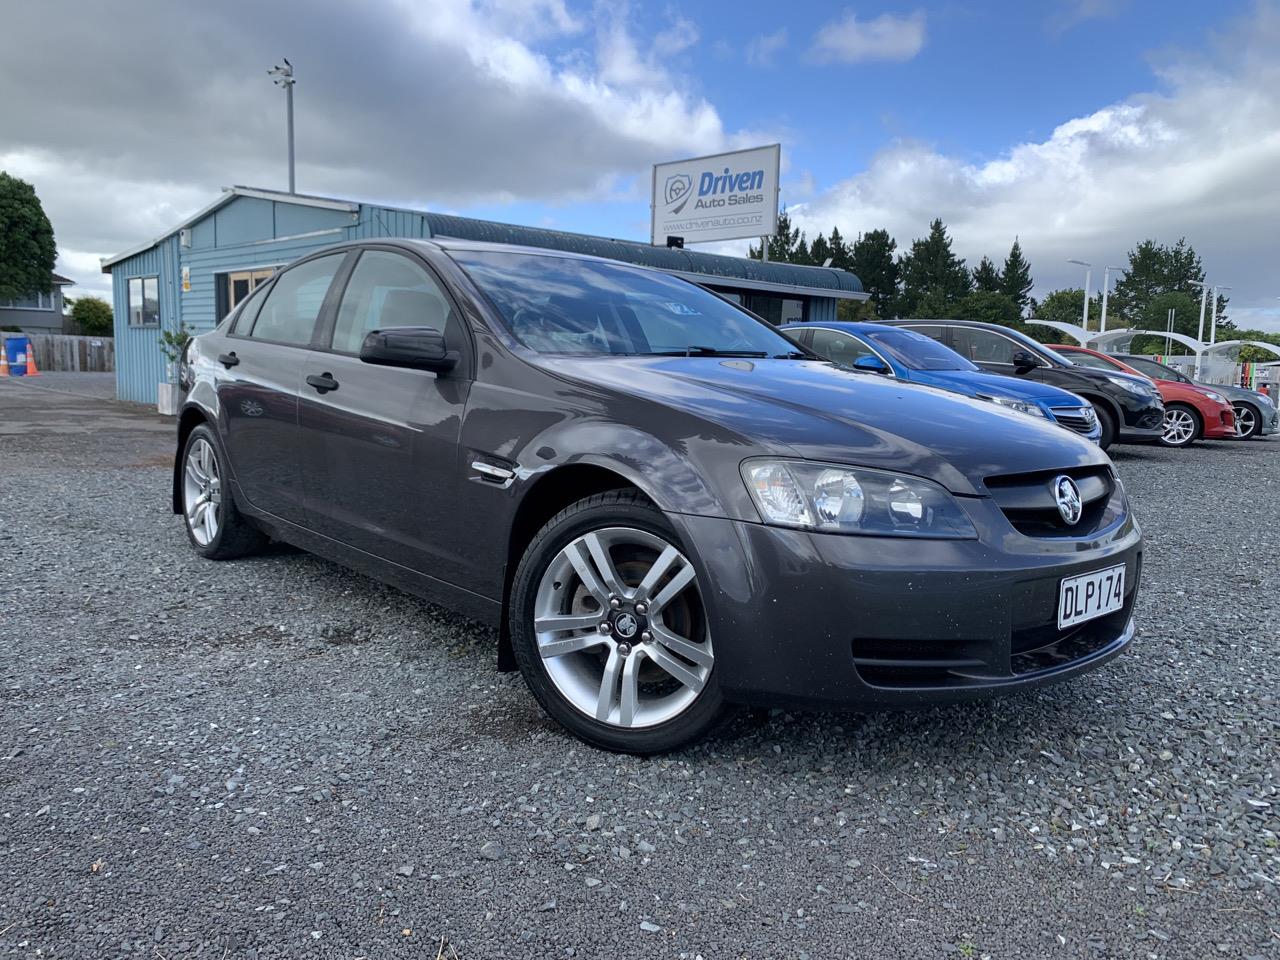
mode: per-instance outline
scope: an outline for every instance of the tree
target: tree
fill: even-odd
[[[899,290],[899,269],[894,257],[896,242],[885,229],[877,229],[858,236],[849,253],[847,268],[859,278],[864,291],[868,293],[877,317],[884,318],[895,316]]]
[[[978,266],[972,270],[974,289],[979,292],[996,293],[1002,291],[1002,279],[1001,275],[990,258],[984,255]]]
[[[781,262],[798,262],[796,258],[797,250],[803,240],[803,235],[799,228],[793,228],[788,212],[783,208],[778,215],[777,230],[768,239],[767,245],[769,260]],[[749,248],[749,258],[761,259],[760,248],[752,244]],[[809,254],[806,247],[805,253],[806,259]]]
[[[52,289],[52,274],[57,256],[53,230],[33,186],[0,170],[0,300],[20,299],[35,293],[50,293]]]
[[[1037,319],[1061,322],[1080,326],[1082,318],[1084,292],[1082,288],[1070,288],[1052,291],[1037,305],[1033,315]],[[1100,297],[1096,296],[1090,298],[1089,315],[1089,329],[1097,329],[1100,324]]]
[[[829,241],[830,255],[832,259],[832,267],[846,270],[850,270],[851,250],[845,242],[837,227],[833,226]]]
[[[113,308],[102,298],[91,296],[83,296],[75,299],[70,314],[71,318],[83,335],[94,336],[110,335],[113,330]]]
[[[1205,274],[1200,257],[1183,237],[1172,246],[1163,245],[1151,239],[1142,240],[1128,255],[1128,266],[1112,292],[1109,305],[1127,326],[1142,326],[1146,313],[1156,299],[1165,293],[1182,293],[1196,302],[1196,324],[1198,328],[1199,304],[1202,294],[1198,283],[1205,281]],[[1218,296],[1219,325],[1231,329],[1233,325],[1225,317],[1227,298]],[[1159,328],[1164,328],[1163,314],[1158,314]],[[1206,307],[1206,327],[1210,310]]]
[[[833,260],[831,266],[834,266],[834,260],[832,256],[830,244],[820,232],[812,242],[809,248],[809,257],[813,265],[822,266],[829,259]]]
[[[1017,303],[1010,297],[1004,293],[978,289],[969,294],[957,303],[951,313],[952,318],[988,322],[1016,328],[1020,326],[1021,311]]]
[[[949,316],[959,302],[970,293],[972,286],[970,275],[963,259],[957,258],[952,250],[951,241],[940,218],[932,222],[927,238],[914,240],[910,251],[902,257],[900,264],[901,290],[900,314],[907,316]]]
[[[1019,241],[1016,236],[1001,272],[1001,286],[1000,291],[1014,300],[1022,311],[1028,311],[1031,305],[1030,291],[1034,284],[1031,274],[1029,263],[1023,255]]]
[[[1162,331],[1169,328],[1169,311],[1174,310],[1173,332],[1193,337],[1197,335],[1199,312],[1199,297],[1194,298],[1184,292],[1175,290],[1157,294],[1148,302],[1135,326],[1145,330]],[[1182,355],[1191,351],[1186,346],[1154,334],[1150,337],[1135,338],[1134,344],[1141,344],[1143,349],[1139,351],[1137,346],[1131,345],[1133,352],[1153,352]]]

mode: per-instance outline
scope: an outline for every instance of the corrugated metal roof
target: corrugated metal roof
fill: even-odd
[[[799,288],[806,292],[841,298],[863,299],[863,287],[854,273],[834,268],[806,266],[705,253],[686,249],[673,249],[635,242],[428,212],[425,216],[432,236],[554,249],[618,260],[699,278],[703,283],[707,277],[724,277],[726,285],[755,287],[762,289],[782,287]]]

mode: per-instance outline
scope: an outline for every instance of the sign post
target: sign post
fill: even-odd
[[[668,237],[679,237],[689,243],[761,237],[767,260],[767,238],[776,232],[777,223],[780,156],[780,145],[774,145],[655,165],[653,169],[651,216],[651,244],[666,245]]]

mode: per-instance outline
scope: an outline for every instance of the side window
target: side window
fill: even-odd
[[[954,350],[973,362],[979,364],[986,363],[1013,364],[1013,354],[1021,349],[1011,340],[998,334],[982,329],[963,327],[954,327],[951,331]]]
[[[298,265],[282,273],[270,290],[249,335],[254,338],[306,346],[310,343],[318,315],[330,285],[346,254],[336,253]]]
[[[232,333],[241,336],[247,336],[252,328],[257,315],[262,306],[265,296],[265,292],[262,288],[252,292],[247,301],[243,302],[235,318]]]
[[[814,329],[811,347],[814,351],[840,365],[851,366],[861,357],[874,355],[874,352],[859,340],[845,333],[824,329]]]
[[[463,334],[461,324],[447,296],[427,270],[404,255],[388,251],[366,250],[361,256],[345,290],[333,333],[332,350],[357,354],[365,337],[372,330],[408,326],[433,327],[441,331],[451,349],[458,349]]]

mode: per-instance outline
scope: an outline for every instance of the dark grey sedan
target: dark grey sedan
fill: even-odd
[[[1083,438],[982,401],[838,368],[805,352],[755,316],[693,284],[662,273],[570,254],[443,241],[367,241],[317,252],[283,270],[186,351],[172,500],[198,553],[215,560],[245,555],[271,538],[282,539],[499,627],[499,666],[519,669],[544,709],[584,740],[609,749],[642,753],[667,750],[705,736],[743,704],[875,708],[974,697],[1080,674],[1127,647],[1142,558],[1142,538],[1107,456]]]

